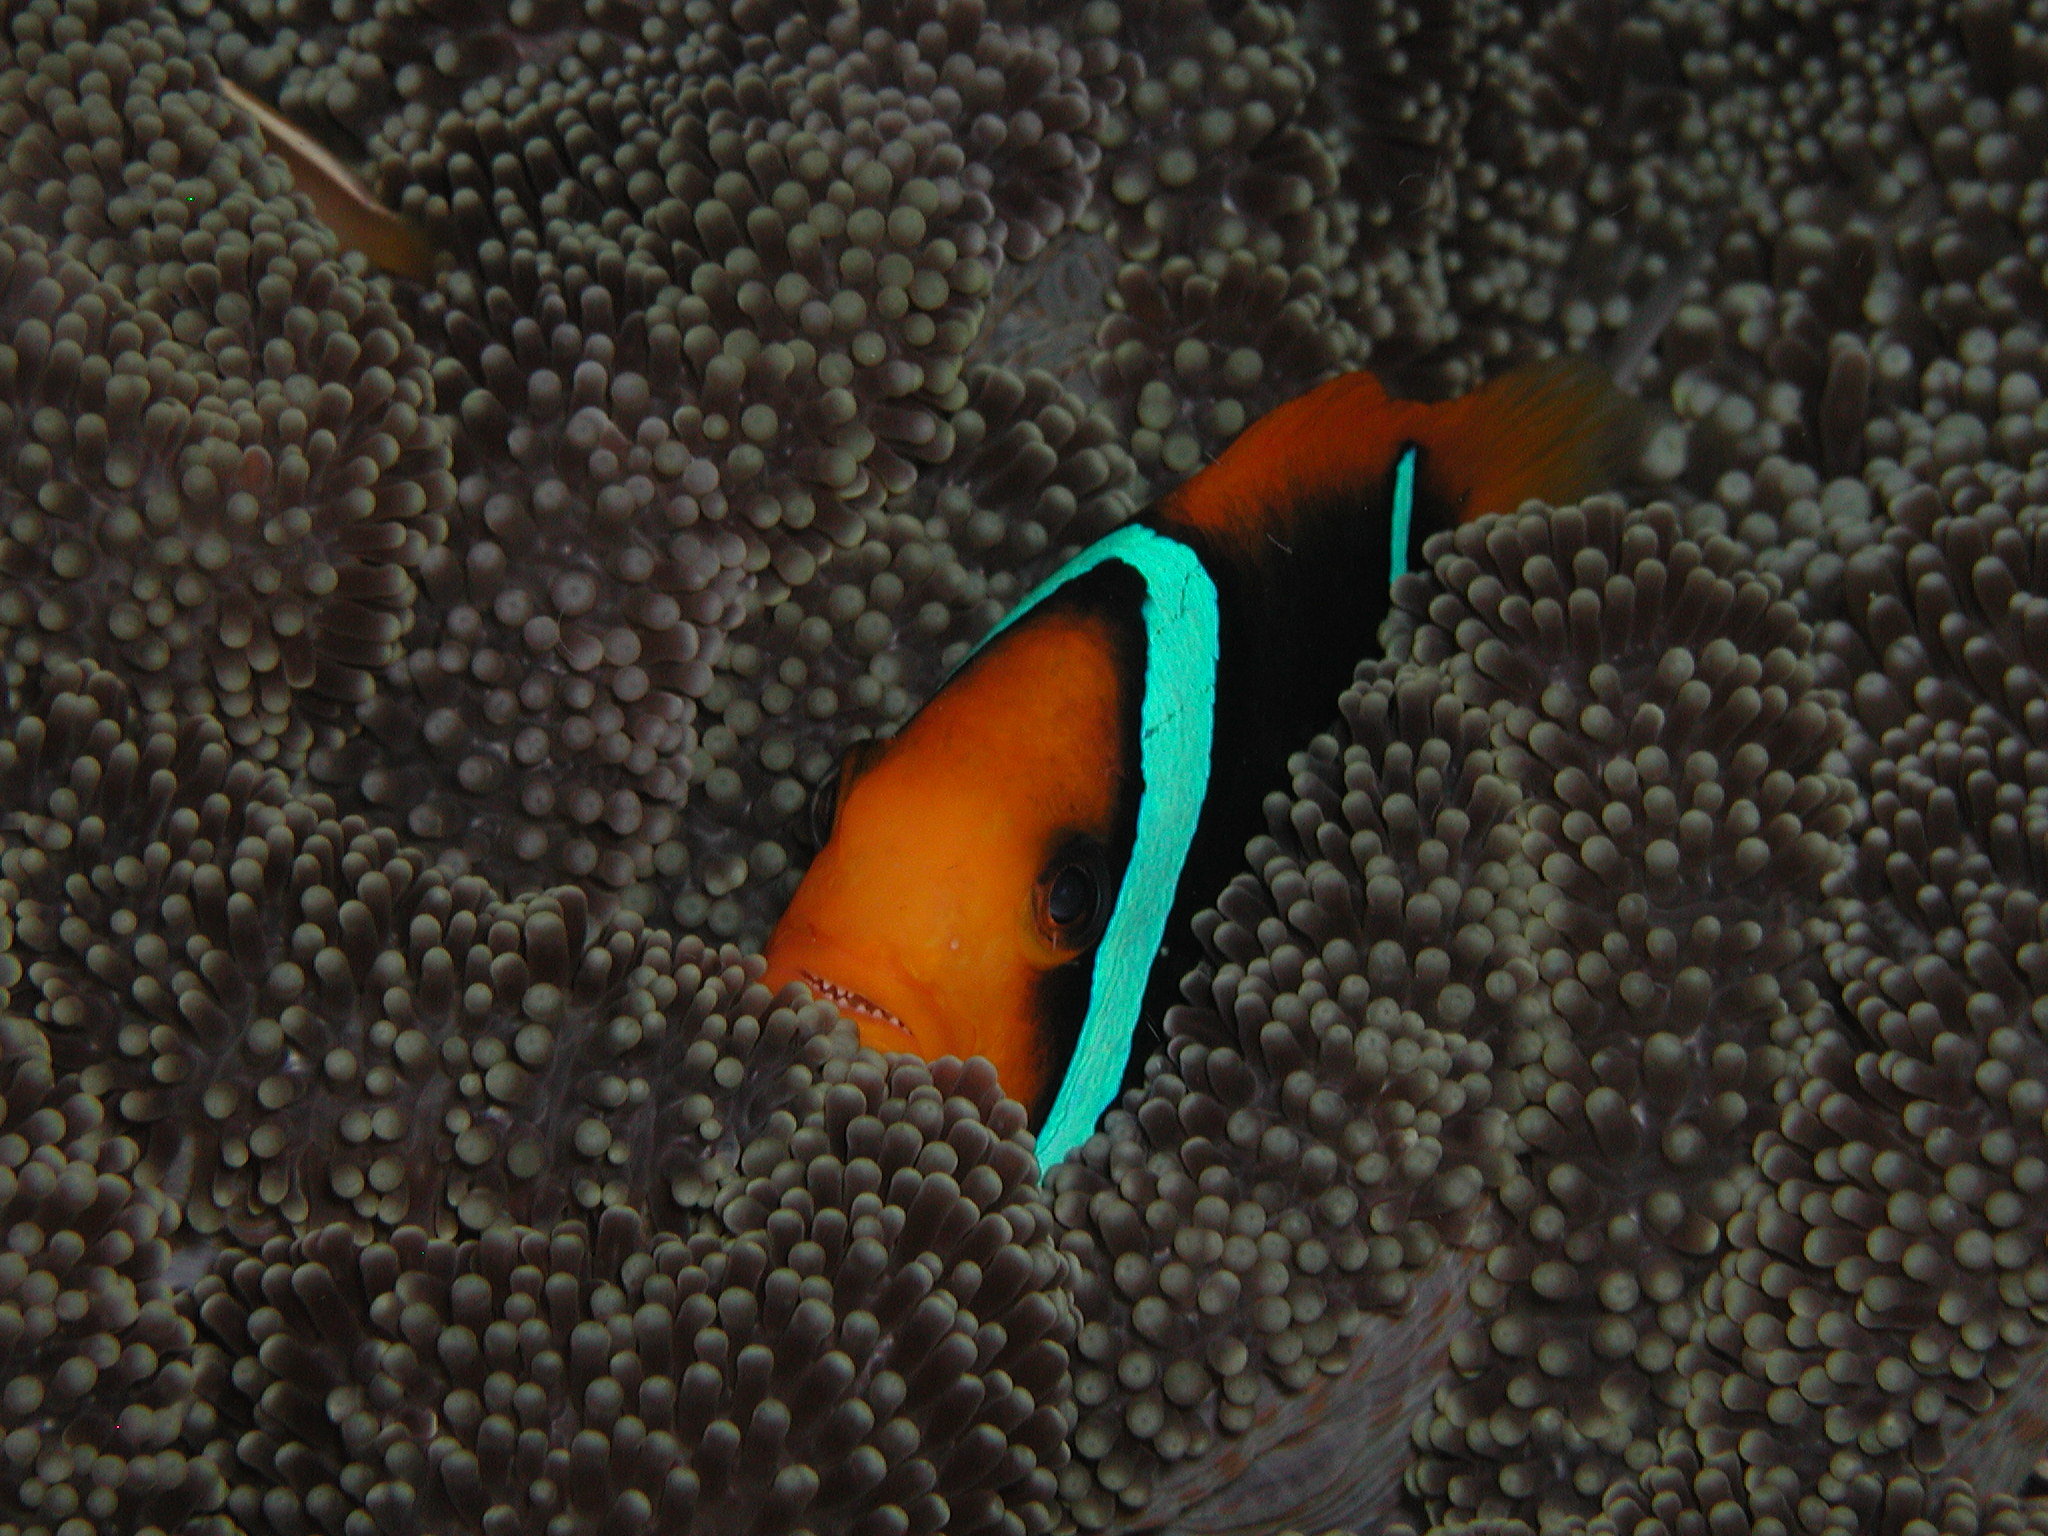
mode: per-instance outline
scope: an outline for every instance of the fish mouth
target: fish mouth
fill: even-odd
[[[855,990],[833,981],[808,968],[800,968],[796,976],[818,996],[833,1003],[843,1015],[862,1015],[900,1032],[915,1043],[917,1034],[895,1013]]]

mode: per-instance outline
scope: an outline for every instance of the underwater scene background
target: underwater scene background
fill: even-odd
[[[2033,1472],[2048,1432],[2048,308],[2048,5],[1385,0],[238,0],[6,0],[0,51],[0,1531],[260,1533],[1309,1531],[2048,1532]],[[1595,355],[1651,408],[1636,481],[1575,508],[1487,519],[1434,543],[1372,658],[1267,801],[1269,830],[1199,924],[1209,946],[1148,1081],[1044,1182],[989,1071],[863,1054],[849,1025],[759,987],[757,950],[801,870],[809,795],[850,741],[894,728],[1034,579],[1202,465],[1263,411],[1347,366],[1435,399],[1557,350]],[[343,153],[444,255],[424,287],[344,253],[218,83],[226,77]]]

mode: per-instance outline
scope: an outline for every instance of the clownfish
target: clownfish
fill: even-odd
[[[377,200],[355,175],[313,137],[258,98],[223,76],[218,82],[222,94],[257,125],[267,148],[288,166],[296,188],[307,196],[317,217],[333,231],[340,246],[361,252],[372,264],[389,273],[423,283],[432,277],[436,248],[415,225]]]
[[[1471,395],[1435,405],[1393,399],[1365,372],[1339,376],[1257,420],[1216,460],[1138,518],[1088,546],[1017,603],[892,740],[857,744],[820,791],[821,844],[766,948],[768,985],[800,982],[856,1023],[863,1041],[879,1050],[990,1058],[1008,1095],[1032,1108],[1045,1167],[1083,1140],[1144,1059],[1135,1048],[1141,1017],[1154,1029],[1199,949],[1188,920],[1238,869],[1267,792],[1284,784],[1286,757],[1334,718],[1336,699],[1375,644],[1397,578],[1419,566],[1422,543],[1440,529],[1535,498],[1563,504],[1614,482],[1636,442],[1633,407],[1593,365],[1569,360],[1521,368]]]

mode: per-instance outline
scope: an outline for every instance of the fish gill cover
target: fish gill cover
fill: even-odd
[[[237,1533],[1227,1530],[2036,1532],[2048,1356],[2048,819],[2048,409],[2048,11],[2039,5],[1095,1],[178,4],[20,2],[0,38],[0,1531]],[[985,1071],[864,1055],[826,1006],[767,995],[753,955],[800,867],[805,802],[844,745],[898,724],[1030,581],[1208,459],[1260,413],[1346,365],[1438,397],[1555,349],[1602,355],[1666,415],[1623,494],[1462,529],[1401,585],[1389,642],[1278,785],[1148,1083],[1041,1187],[1022,1118]],[[446,253],[431,287],[393,282],[341,250],[217,85],[227,76],[325,140]]]

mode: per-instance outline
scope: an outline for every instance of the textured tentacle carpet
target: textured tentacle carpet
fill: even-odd
[[[0,34],[0,1533],[298,1536],[1182,1532],[2048,1532],[2048,1004],[2048,7],[2039,0],[1080,0],[12,0]],[[1347,366],[1433,399],[1558,351],[1591,353],[1645,403],[1650,429],[1630,481],[1579,506],[1494,517],[1436,541],[1358,677],[1267,798],[1267,830],[1197,924],[1207,947],[1144,1080],[1069,1163],[1043,1174],[986,1064],[885,1062],[825,1006],[763,989],[756,952],[804,865],[811,793],[850,742],[895,728],[1032,581],[1210,459],[1261,412]],[[347,252],[221,81],[270,103],[360,172],[441,254],[425,286]]]

